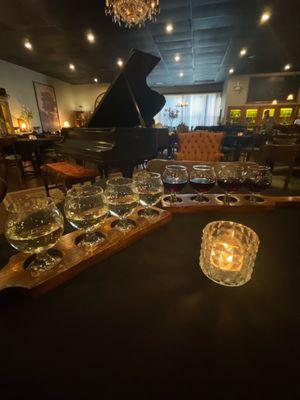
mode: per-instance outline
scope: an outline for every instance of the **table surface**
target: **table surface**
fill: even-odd
[[[174,215],[170,223],[105,261],[85,271],[75,278],[38,299],[19,296],[10,291],[0,293],[1,337],[1,392],[4,398],[21,398],[57,399],[90,399],[95,393],[100,399],[135,398],[139,399],[210,398],[276,399],[280,394],[286,399],[299,398],[299,356],[300,300],[299,289],[300,273],[299,228],[300,210],[282,209],[273,212],[218,215]],[[203,275],[198,262],[201,234],[205,224],[218,219],[232,220],[245,224],[256,231],[261,242],[252,280],[242,287],[230,288],[215,284]],[[0,266],[4,265],[8,257],[13,251],[1,236]]]

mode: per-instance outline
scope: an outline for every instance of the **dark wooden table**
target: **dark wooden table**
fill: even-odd
[[[300,297],[299,293],[300,271],[300,240],[299,232],[300,210],[282,209],[273,212],[218,215],[176,215],[169,224],[116,255],[83,273],[71,281],[36,300],[18,296],[12,292],[0,293],[1,339],[1,393],[4,398],[71,399],[118,399],[122,398],[143,399],[228,399],[295,399],[300,397],[299,372]],[[260,237],[261,243],[251,282],[239,288],[230,288],[217,285],[206,278],[199,268],[198,258],[202,228],[215,219],[228,219],[242,223],[254,229]],[[2,236],[1,241],[0,265],[4,264],[12,250]]]

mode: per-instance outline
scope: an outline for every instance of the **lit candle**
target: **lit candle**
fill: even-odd
[[[209,224],[204,228],[200,256],[200,266],[205,275],[212,280],[218,283],[229,286],[238,286],[242,285],[251,279],[254,265],[259,244],[259,240],[257,234],[249,228],[243,225],[228,221],[216,221]]]
[[[224,270],[233,271],[240,271],[243,265],[244,257],[244,247],[237,238],[234,237],[234,230],[231,235],[221,237],[213,242],[211,253],[210,261],[213,266]]]

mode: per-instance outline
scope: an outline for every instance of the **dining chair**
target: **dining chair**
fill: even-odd
[[[24,173],[22,156],[16,152],[16,138],[12,137],[2,137],[0,140],[0,154],[2,161],[4,164],[4,179],[7,183],[9,170],[16,167],[17,168],[19,180],[22,185],[23,181]]]
[[[220,149],[223,136],[223,132],[196,131],[197,132],[192,132],[178,133],[179,145],[179,151],[176,155],[176,160],[201,161],[220,161],[223,155]]]
[[[40,150],[38,140],[33,140],[27,139],[29,140],[17,141],[15,146],[18,154],[21,155],[25,167],[24,171],[24,175],[28,177],[35,177],[40,175]]]
[[[292,144],[279,144],[267,143],[263,145],[258,155],[258,161],[265,164],[270,166],[274,174],[274,167],[279,164],[284,165],[285,179],[283,189],[287,190],[293,171],[295,164],[296,159],[300,153],[300,145]]]
[[[2,202],[6,195],[7,191],[7,185],[6,181],[4,181],[1,177],[0,180],[0,203]]]

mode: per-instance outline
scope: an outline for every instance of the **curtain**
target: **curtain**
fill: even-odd
[[[208,94],[201,94],[179,95],[165,95],[166,100],[166,104],[163,110],[155,116],[155,122],[160,123],[165,126],[171,126],[175,127],[183,122],[185,124],[191,129],[197,126],[208,126],[217,125],[218,123],[221,107],[221,93],[212,93]],[[166,111],[169,108],[179,111],[178,117],[173,122],[170,120]]]

